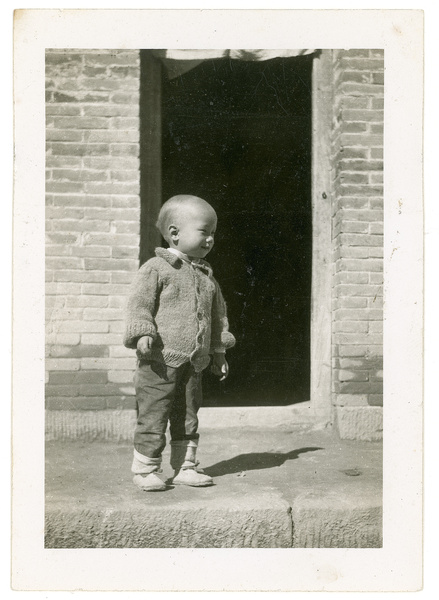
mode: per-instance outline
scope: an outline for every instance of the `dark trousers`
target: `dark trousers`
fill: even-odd
[[[201,373],[195,373],[191,364],[186,363],[179,367],[175,368],[159,363],[140,360],[134,378],[137,403],[137,424],[134,436],[134,447],[140,454],[152,458],[159,458],[166,444],[166,433],[168,420],[170,424],[171,441],[188,440],[198,440],[198,419],[197,415],[202,399]]]

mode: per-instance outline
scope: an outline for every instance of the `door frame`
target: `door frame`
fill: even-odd
[[[311,373],[310,398],[312,411],[320,418],[329,420],[332,412],[332,264],[332,196],[331,135],[333,103],[332,66],[332,50],[323,50],[314,58],[312,78],[312,248],[311,321]]]
[[[331,310],[332,254],[331,226],[332,220],[331,207],[332,191],[331,154],[332,94],[332,50],[322,50],[314,57],[312,72],[312,155],[311,159],[312,183],[312,270],[311,297],[311,341],[310,345],[311,363],[310,401],[291,406],[291,415],[302,420],[315,422],[330,421],[332,409],[331,395],[332,373],[331,348],[332,318]],[[161,95],[162,91],[162,63],[147,50],[141,50],[140,110],[140,195],[142,199],[140,232],[141,238],[140,259],[141,263],[154,254],[154,248],[161,244],[161,237],[149,215],[157,215],[162,203],[161,141],[162,135]],[[270,411],[288,412],[288,407],[269,407]],[[261,407],[250,407],[249,412],[261,411]],[[231,409],[219,408],[204,411],[226,411]],[[241,413],[247,409],[239,407]]]

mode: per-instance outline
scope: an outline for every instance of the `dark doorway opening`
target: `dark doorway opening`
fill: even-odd
[[[203,197],[215,207],[219,221],[215,247],[207,258],[212,265],[227,302],[231,330],[237,338],[237,346],[226,355],[230,366],[229,378],[220,384],[207,370],[204,377],[205,406],[224,406],[287,405],[310,400],[310,334],[312,233],[311,210],[311,88],[312,56],[258,62],[233,61],[228,59],[208,60],[178,78],[162,81],[162,200],[176,194],[188,193]]]

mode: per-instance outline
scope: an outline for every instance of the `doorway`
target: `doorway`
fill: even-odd
[[[312,56],[279,58],[261,62],[234,61],[227,59],[206,60],[195,68],[173,80],[163,80],[161,93],[162,179],[162,200],[181,193],[198,195],[209,201],[217,211],[219,222],[215,246],[208,256],[227,302],[231,330],[237,339],[237,346],[227,354],[231,372],[228,379],[220,383],[207,372],[204,378],[205,406],[275,406],[296,404],[310,400],[310,340],[312,240],[311,165]]]

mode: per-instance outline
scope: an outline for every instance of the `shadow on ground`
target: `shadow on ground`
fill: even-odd
[[[222,461],[210,466],[204,468],[204,472],[212,477],[238,473],[246,471],[265,469],[281,466],[287,461],[297,459],[301,454],[324,449],[320,447],[306,447],[285,453],[273,453],[269,452],[241,454],[230,459]]]

